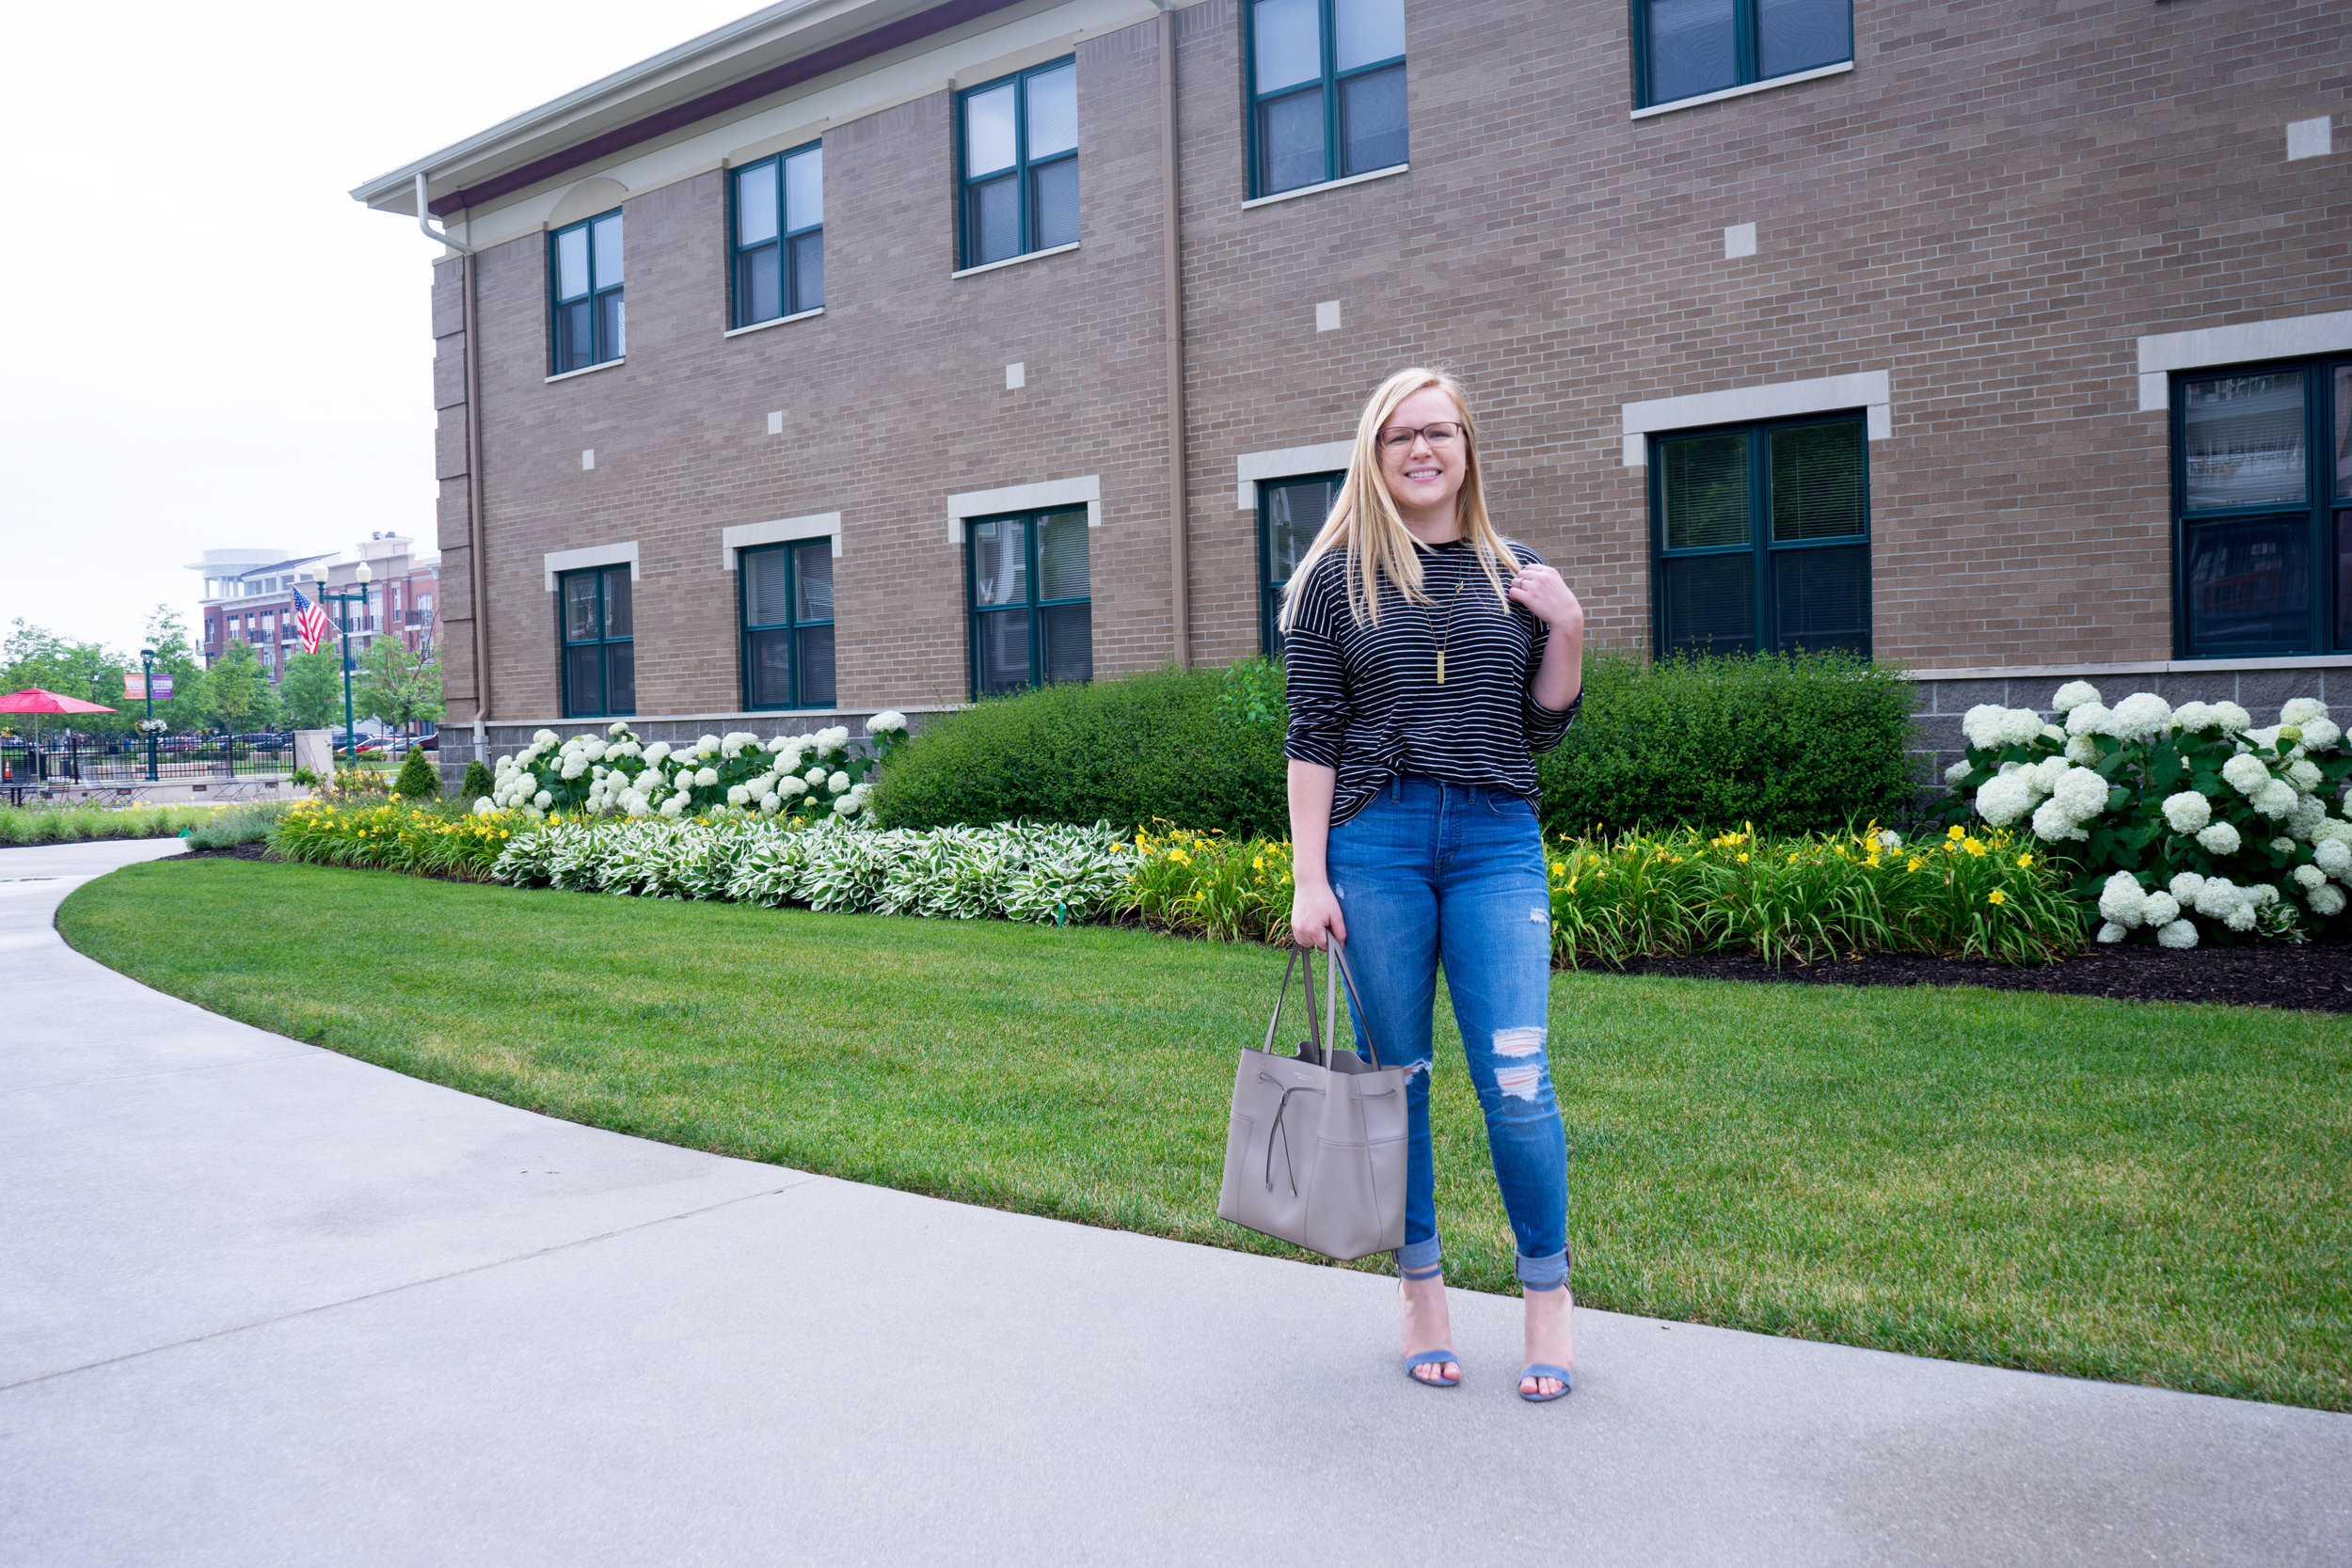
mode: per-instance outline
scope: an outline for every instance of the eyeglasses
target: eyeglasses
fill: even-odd
[[[1380,448],[1393,450],[1408,448],[1417,437],[1424,438],[1432,448],[1449,448],[1464,438],[1464,425],[1454,421],[1440,421],[1419,427],[1391,426],[1380,429],[1376,438]]]

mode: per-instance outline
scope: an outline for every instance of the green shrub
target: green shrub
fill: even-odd
[[[405,799],[422,800],[437,800],[442,793],[438,767],[428,758],[422,747],[413,747],[408,750],[392,786],[395,794]]]
[[[102,840],[176,837],[185,830],[210,823],[224,808],[210,805],[191,806],[151,805],[119,808],[85,804],[70,806],[42,805],[23,807],[0,806],[0,847]]]
[[[284,802],[261,802],[221,810],[203,824],[189,829],[183,835],[192,849],[220,849],[243,844],[266,842],[273,826],[285,810]]]
[[[872,805],[878,821],[890,828],[990,824],[1017,819],[1136,827],[1156,819],[1243,835],[1286,835],[1285,764],[1280,751],[1287,712],[1279,699],[1279,675],[1263,660],[1249,660],[1231,671],[1160,671],[1080,685],[1061,685],[991,700],[930,722],[883,770]]]
[[[1647,659],[1603,650],[1587,656],[1582,710],[1560,748],[1539,758],[1545,828],[1554,834],[1613,833],[1639,828],[1753,829],[1771,836],[1825,832],[1869,822],[1909,822],[1920,789],[1907,756],[1914,708],[1913,689],[1898,668],[1835,654]]]
[[[469,763],[456,795],[458,801],[465,803],[491,795],[495,786],[494,779],[487,766],[477,757]]]

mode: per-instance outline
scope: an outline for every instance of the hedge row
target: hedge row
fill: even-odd
[[[1538,760],[1546,830],[1574,834],[1677,827],[1754,830],[1775,836],[1832,832],[1868,821],[1909,822],[1918,787],[1907,762],[1913,695],[1899,670],[1837,655],[1648,660],[1602,651],[1587,657],[1584,706],[1563,746]],[[1254,658],[1222,672],[1158,672],[992,699],[927,725],[883,774],[872,806],[882,824],[916,829],[1022,819],[1144,825],[1155,819],[1240,836],[1288,836],[1282,738],[1287,721],[1279,667]]]

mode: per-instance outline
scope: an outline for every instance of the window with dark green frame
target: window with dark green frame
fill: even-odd
[[[623,563],[562,574],[558,578],[559,626],[562,658],[563,708],[565,718],[625,716],[635,713],[631,567]]]
[[[625,316],[622,213],[619,209],[552,231],[548,240],[551,313],[552,373],[561,374],[625,356]]]
[[[819,309],[824,301],[822,144],[812,144],[735,170],[731,176],[732,326],[740,327]]]
[[[1632,0],[1631,18],[1637,107],[1651,107],[1852,60],[1851,0]]]
[[[1405,165],[1408,157],[1404,0],[1252,0],[1244,7],[1248,30],[1244,63],[1248,85],[1250,196],[1257,198]]]
[[[971,609],[972,687],[975,697],[1046,684],[1084,682],[1091,678],[1091,626],[1088,512],[1082,507],[973,520],[967,523],[967,570]]]
[[[1074,61],[1062,59],[968,90],[959,97],[960,199],[962,267],[974,267],[1076,242],[1080,238]]]
[[[1261,564],[1262,649],[1268,657],[1280,658],[1284,647],[1279,626],[1284,590],[1297,564],[1319,531],[1338,496],[1344,472],[1264,481],[1259,483],[1259,553]]]
[[[832,706],[835,700],[833,551],[830,537],[739,550],[738,558],[743,704],[746,710]]]
[[[1729,654],[1840,649],[1867,656],[1871,652],[1867,437],[1864,416],[1859,414],[1656,436],[1650,441],[1650,498],[1654,542],[1653,620],[1657,651]]]
[[[2307,654],[2352,650],[2352,358],[2339,356],[2174,375],[2171,402],[2176,657]]]

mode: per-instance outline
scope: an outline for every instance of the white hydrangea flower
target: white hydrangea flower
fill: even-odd
[[[1957,786],[1972,770],[1973,765],[1964,759],[1949,766],[1944,772],[1944,779],[1947,785]]]
[[[2155,892],[2148,895],[2143,909],[2143,922],[2149,927],[2159,927],[2169,924],[2179,916],[2181,909],[2179,902],[2167,892]]]
[[[783,778],[778,781],[778,792],[787,799],[795,799],[808,793],[809,784],[803,779],[795,776]]]
[[[2067,714],[2065,727],[2070,736],[2085,736],[2105,732],[2112,716],[2110,710],[2096,702],[2080,705]]]
[[[643,794],[632,790],[624,792],[620,800],[621,808],[633,818],[647,816],[651,809],[650,800]]]
[[[2221,918],[2239,906],[2242,900],[2240,892],[2227,878],[2205,878],[2192,905],[2197,912],[2211,918]]]
[[[535,794],[532,803],[540,810],[544,811],[553,804],[553,795],[548,791],[542,789]]]
[[[494,814],[498,807],[489,797],[476,799],[472,808],[473,815],[484,816]]]
[[[1996,776],[2006,776],[2026,771],[2028,765],[2015,761],[2003,761],[1996,768]],[[2030,773],[2026,782],[2030,783]]]
[[[643,757],[648,766],[657,766],[670,755],[672,749],[667,741],[657,741],[643,749]]]
[[[2286,778],[2297,791],[2305,793],[2315,792],[2325,778],[2317,765],[2308,760],[2297,760],[2289,764],[2285,771]]]
[[[771,789],[761,796],[758,802],[759,810],[766,815],[774,815],[781,807],[781,797],[779,793]]]
[[[586,772],[589,765],[584,755],[580,753],[574,753],[564,761],[560,768],[561,776],[565,780],[575,780]]]
[[[2107,921],[2131,929],[2140,926],[2145,913],[2146,893],[2133,875],[2125,871],[2118,871],[2111,876],[2104,886],[2097,905],[2100,914]]]
[[[2066,741],[2067,736],[2062,727],[2055,724],[2043,724],[2039,732],[2039,737],[2061,745]]]
[[[527,816],[534,821],[543,819],[545,815],[543,810],[535,806],[526,806],[524,810]]]
[[[2223,779],[2242,794],[2251,797],[2272,781],[2268,768],[2261,759],[2249,753],[2242,752],[2230,758],[2221,769]]]
[[[1990,825],[1997,828],[2010,826],[2034,807],[2036,798],[2028,777],[2022,769],[1989,780],[1978,792],[1975,802],[1976,811]]]
[[[2052,707],[2060,714],[2066,714],[2082,705],[2099,703],[2102,699],[2098,689],[2087,682],[2077,680],[2067,683],[2058,688],[2052,700]]]
[[[2280,854],[2292,854],[2296,847],[2296,840],[2289,836],[2281,835],[2271,840],[2267,846],[2273,852]]]
[[[862,810],[864,803],[850,794],[844,793],[834,803],[834,810],[836,815],[845,818]]]
[[[2192,923],[2185,919],[2178,919],[2160,928],[2156,933],[2158,944],[2166,948],[2184,949],[2196,947],[2199,940],[2198,934]]]
[[[2302,725],[2313,720],[2328,719],[2330,710],[2328,705],[2315,699],[2307,697],[2290,700],[2282,705],[2280,718],[2280,724]]]
[[[2050,799],[2036,808],[2031,818],[2031,829],[2038,838],[2054,843],[2071,840],[2088,840],[2088,833],[2078,826],[2079,819],[2070,815],[2059,800]]]
[[[2352,847],[2340,838],[2328,838],[2319,842],[2314,850],[2314,864],[2327,875],[2341,877],[2352,872]]]
[[[2245,902],[2231,911],[2223,919],[2224,925],[2233,931],[2245,932],[2254,928],[2258,919],[2258,909],[2250,902]]]
[[[2167,798],[2162,804],[2163,815],[2174,832],[2194,833],[2208,824],[2211,818],[2210,803],[2201,793],[2191,790],[2179,792]]]
[[[850,735],[846,724],[820,729],[814,737],[819,752],[828,752],[846,748]]]
[[[2301,726],[2301,745],[2308,752],[2332,749],[2343,736],[2342,728],[2328,719],[2322,718],[2310,721]]]
[[[2211,853],[2224,856],[2236,853],[2241,847],[2241,837],[2236,828],[2228,822],[2216,821],[2210,824],[2195,835],[2199,844]]]
[[[744,805],[752,800],[752,793],[746,785],[739,784],[729,787],[725,794],[728,805],[739,807]]]
[[[694,774],[693,783],[699,786],[707,787],[716,785],[718,782],[718,773],[716,768],[705,766]]]
[[[2071,818],[2079,822],[2100,815],[2106,809],[2109,794],[2108,782],[2092,768],[2073,766],[2059,776],[2052,791],[2053,800],[2063,808]]]
[[[2060,780],[2066,776],[2071,765],[2064,756],[2051,756],[2043,759],[2030,768],[2036,789],[2046,795],[2057,791]]]
[[[2140,740],[2162,733],[2172,717],[2169,704],[2154,694],[2143,692],[2126,698],[2113,709],[2106,725],[2106,733],[2125,741]]]
[[[2284,817],[2294,809],[2297,797],[2292,785],[2281,780],[2273,779],[2255,791],[2250,801],[2256,811],[2274,819]]]
[[[1877,836],[1878,842],[1883,850],[1890,853],[1899,848],[1902,843],[1901,834],[1892,830],[1882,830]]]
[[[2292,875],[2295,880],[2307,891],[2318,888],[2327,883],[2327,874],[2315,863],[2306,863],[2294,868]]]
[[[675,819],[681,816],[689,799],[683,792],[673,796],[660,807],[660,815]]]
[[[2346,899],[2344,891],[2339,887],[2329,884],[2313,890],[2309,896],[2309,906],[2313,913],[2326,917],[2331,917],[2342,912],[2345,907]]]
[[[2068,739],[2064,754],[2070,762],[2087,766],[2095,765],[2100,758],[2095,739],[2087,734]]]
[[[2278,902],[2281,895],[2278,888],[2270,883],[2256,883],[2249,886],[2242,890],[2243,896],[2258,909]]]
[[[2260,748],[2275,748],[2280,744],[2281,726],[2273,725],[2258,729],[2249,729],[2243,733],[2242,743]]]
[[[866,721],[865,728],[869,735],[877,736],[906,730],[907,721],[903,714],[895,710],[887,710],[874,716]]]
[[[2102,925],[2097,935],[2097,941],[2103,943],[2117,943],[2122,942],[2127,933],[2126,927],[2110,920]]]
[[[2233,702],[2225,701],[2213,705],[2218,726],[2225,734],[2241,734],[2252,725],[2251,716],[2244,707]]]
[[[511,772],[516,766],[516,758],[510,754],[501,756],[496,760],[495,768],[498,773],[504,773]]]
[[[850,781],[847,772],[835,771],[830,775],[826,782],[829,791],[836,795],[842,794],[850,788]]]
[[[559,742],[559,737],[550,730],[542,728],[534,732],[532,739],[534,744],[543,747],[553,746]]]
[[[2168,884],[2168,889],[2173,897],[2185,907],[2193,907],[2206,879],[2193,872],[2183,872],[2175,875]]]
[[[2212,705],[2192,701],[2174,709],[2172,716],[2172,726],[2176,731],[2185,733],[2198,733],[2216,727],[2219,721],[2219,716]]]
[[[812,767],[802,775],[806,784],[812,786],[823,784],[828,776],[827,769],[820,765]]]

